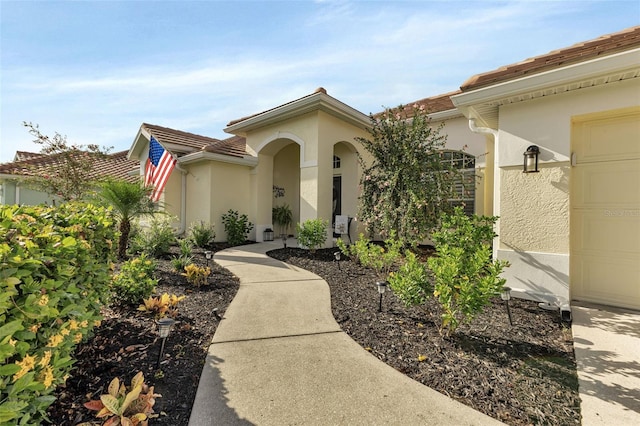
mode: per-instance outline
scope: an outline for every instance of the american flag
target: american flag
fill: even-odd
[[[153,185],[154,187],[151,197],[152,201],[157,202],[172,171],[176,163],[176,161],[171,154],[160,145],[156,139],[152,136],[150,139],[149,154],[145,169],[145,186]]]

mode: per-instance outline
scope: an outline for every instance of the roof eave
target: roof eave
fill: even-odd
[[[228,126],[223,130],[227,133],[238,135],[244,135],[251,130],[285,120],[314,111],[320,110],[339,118],[357,127],[364,129],[370,127],[370,118],[366,115],[328,95],[318,92],[311,95],[270,110]]]
[[[194,153],[188,154],[178,158],[178,165],[186,165],[203,161],[214,161],[250,167],[255,167],[258,163],[258,158],[251,156],[237,157],[203,151],[199,151]]]
[[[467,118],[478,118],[492,125],[497,125],[493,119],[481,116],[487,114],[496,114],[499,102],[509,98],[531,94],[555,87],[566,86],[587,80],[636,70],[636,74],[640,74],[640,48],[634,49],[570,65],[560,68],[483,87],[458,94],[451,97],[454,104]],[[603,81],[595,84],[603,84],[607,81]],[[546,94],[542,96],[550,96]]]

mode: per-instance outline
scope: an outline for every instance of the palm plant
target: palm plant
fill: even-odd
[[[150,198],[152,188],[144,186],[142,182],[137,183],[133,183],[122,180],[109,180],[102,183],[99,190],[98,195],[103,201],[112,206],[120,221],[119,227],[120,233],[118,245],[118,257],[122,259],[126,258],[126,253],[131,227],[131,221],[136,218],[145,215],[154,213],[157,206]]]

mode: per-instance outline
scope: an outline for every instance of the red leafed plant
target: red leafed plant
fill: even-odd
[[[147,426],[149,414],[153,414],[153,406],[155,403],[155,398],[162,396],[154,393],[154,388],[147,386],[144,382],[144,377],[142,372],[138,372],[131,381],[131,384],[128,389],[124,384],[120,384],[119,378],[114,378],[111,382],[108,388],[108,393],[101,395],[99,400],[91,400],[83,405],[90,410],[98,411],[96,418],[105,419],[101,426]],[[77,426],[89,426],[93,424],[88,422]]]

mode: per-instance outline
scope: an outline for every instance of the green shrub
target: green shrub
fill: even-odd
[[[117,238],[115,220],[110,210],[88,204],[72,203],[53,208],[34,206],[0,206],[0,281],[0,424],[7,425],[45,423],[46,408],[55,400],[54,393],[56,386],[64,383],[73,363],[72,356],[77,344],[85,338],[100,321],[100,309],[108,299],[112,262],[115,258],[114,242]]]
[[[213,244],[215,237],[215,231],[213,225],[203,221],[200,221],[192,224],[189,230],[190,238],[197,247],[202,248],[209,248]]]
[[[395,238],[395,233],[392,232],[391,236],[384,243],[384,247],[369,241],[361,234],[354,244],[347,246],[342,240],[338,239],[337,244],[343,253],[359,262],[363,266],[371,268],[380,273],[388,274],[394,265],[396,265],[401,258],[402,242]]]
[[[192,256],[192,244],[191,240],[185,238],[178,241],[179,246],[180,250],[180,256],[185,257],[186,257]]]
[[[247,235],[253,228],[253,224],[248,219],[246,214],[239,215],[238,211],[230,210],[228,212],[222,215],[222,219],[227,237],[227,243],[233,246],[244,244],[247,239]]]
[[[441,329],[448,335],[455,331],[461,322],[470,322],[489,303],[491,298],[500,293],[506,281],[498,276],[509,263],[491,259],[491,241],[495,234],[492,229],[498,217],[466,216],[461,208],[457,207],[452,215],[443,215],[440,228],[432,236],[436,249],[436,256],[429,258],[428,264],[435,277],[434,294],[438,299],[443,310]]]
[[[144,227],[134,232],[132,238],[130,251],[136,254],[143,253],[154,258],[160,258],[168,254],[171,246],[175,243],[176,239],[175,232],[171,224],[174,218],[163,215],[158,215],[153,217],[148,227]]]
[[[192,263],[193,263],[193,257],[191,256],[186,256],[180,255],[182,256],[174,257],[171,259],[171,263],[173,268],[176,272],[182,272],[186,266]]]
[[[389,274],[388,282],[394,294],[407,306],[423,304],[429,298],[433,291],[433,286],[429,279],[426,265],[418,259],[414,253],[408,250],[405,254],[405,259],[403,264],[399,267],[397,271]]]
[[[324,244],[327,238],[327,233],[328,221],[321,219],[310,219],[301,224],[297,224],[298,243],[302,246],[306,247],[313,253]]]
[[[120,272],[113,277],[112,287],[113,293],[113,297],[116,303],[131,305],[139,304],[144,299],[148,298],[154,291],[158,281],[152,277],[155,270],[155,262],[144,254],[136,258],[132,259],[123,263]]]

